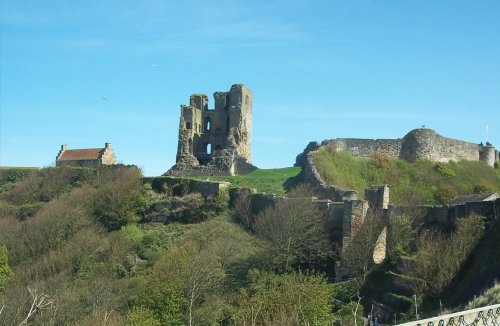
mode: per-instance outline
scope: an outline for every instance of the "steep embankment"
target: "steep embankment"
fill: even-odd
[[[458,195],[475,193],[500,192],[500,170],[492,168],[482,162],[464,161],[445,163],[439,163],[423,160],[412,163],[401,160],[393,160],[380,155],[375,155],[368,159],[358,159],[346,152],[338,152],[334,149],[327,146],[323,146],[313,153],[314,164],[323,179],[329,184],[333,184],[340,187],[355,190],[362,196],[366,187],[375,184],[389,184],[391,188],[391,204],[445,204]]]

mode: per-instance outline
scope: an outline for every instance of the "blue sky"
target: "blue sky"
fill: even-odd
[[[146,175],[158,175],[168,170],[175,162],[180,104],[187,104],[192,93],[207,93],[213,104],[213,91],[227,91],[233,83],[245,83],[254,93],[252,163],[263,168],[291,166],[296,157],[310,141],[342,137],[371,138],[401,138],[410,130],[424,125],[445,136],[479,143],[488,140],[500,148],[500,1],[383,0],[321,1],[291,0],[287,1],[233,0],[189,1],[129,0],[111,1],[1,0],[0,6],[0,166],[52,166],[60,145],[66,143],[69,148],[102,147],[107,140],[112,143],[120,163],[140,165]]]

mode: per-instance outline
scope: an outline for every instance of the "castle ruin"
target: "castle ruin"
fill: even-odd
[[[209,109],[207,94],[196,94],[190,95],[190,105],[181,105],[181,112],[179,128],[178,148],[176,158],[176,164],[165,174],[175,176],[233,175],[246,174],[256,169],[251,163],[252,98],[252,92],[245,86],[241,84],[233,84],[229,92],[214,92],[215,109]]]
[[[400,159],[412,162],[424,159],[436,162],[444,162],[464,160],[477,161],[482,161],[492,167],[500,160],[499,152],[490,143],[482,144],[477,144],[445,137],[442,136],[431,129],[423,128],[419,128],[411,131],[402,138],[394,139],[371,139],[339,138],[323,141],[321,146],[328,146],[337,151],[346,151],[355,157],[364,158],[369,158],[376,154],[380,154],[393,159]],[[314,142],[308,145],[308,148],[318,148],[320,145]],[[302,160],[305,158],[304,153],[299,155],[298,160]]]

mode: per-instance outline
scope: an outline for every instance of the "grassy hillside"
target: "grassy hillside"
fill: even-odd
[[[243,187],[256,189],[257,191],[281,195],[284,195],[289,187],[293,186],[294,178],[297,178],[301,171],[301,167],[286,167],[288,168],[266,169],[258,169],[247,175],[237,176],[212,176],[208,178],[213,181],[225,181],[230,182],[233,187]],[[207,177],[201,177],[198,179],[207,179]]]
[[[389,184],[391,188],[391,203],[398,204],[441,204],[446,203],[458,195],[463,194],[494,192],[500,192],[500,170],[491,168],[482,162],[465,161],[445,163],[437,163],[425,160],[412,163],[401,160],[392,160],[382,156],[375,156],[368,160],[355,158],[347,152],[336,152],[324,146],[317,153],[314,158],[315,163],[321,175],[327,183],[333,184],[344,188],[356,190],[363,197],[366,186],[380,184]]]
[[[35,171],[12,183],[0,193],[0,325],[71,325],[244,325],[253,322],[262,325],[317,323],[322,326],[350,315],[346,312],[332,314],[332,299],[336,290],[328,283],[324,268],[303,253],[313,251],[323,258],[330,247],[318,245],[328,240],[318,224],[322,220],[303,213],[299,229],[286,213],[291,208],[281,207],[281,214],[269,209],[265,218],[255,218],[254,231],[249,232],[233,221],[234,216],[227,206],[228,198],[222,194],[212,202],[196,193],[177,198],[142,185],[142,176],[136,168],[101,169],[49,168]],[[147,223],[144,217],[156,204],[176,215],[183,201],[189,209],[199,212],[199,217],[168,223]],[[272,185],[282,187],[285,180],[298,173],[298,169],[285,169],[281,171],[258,171],[253,178],[242,178],[247,186],[263,185],[269,174]],[[297,240],[289,241],[288,247],[294,251],[281,251],[282,232],[273,223],[276,215],[284,225],[288,223]],[[301,205],[293,209],[294,213],[307,212],[315,207],[308,201],[309,205]],[[304,237],[316,239],[313,243],[305,243]],[[315,271],[307,267],[315,264]]]

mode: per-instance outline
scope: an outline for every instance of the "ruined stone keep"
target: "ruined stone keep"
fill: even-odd
[[[105,143],[105,148],[78,149],[68,150],[66,145],[62,145],[60,150],[56,158],[56,166],[67,166],[90,167],[94,168],[99,167],[103,165],[116,165],[116,157],[114,153],[110,143]]]
[[[215,108],[210,110],[207,95],[203,94],[194,94],[190,96],[190,105],[181,105],[181,112],[179,128],[178,148],[176,158],[176,164],[165,174],[176,176],[211,175],[229,175],[246,174],[256,169],[251,163],[252,98],[252,92],[242,84],[233,84],[229,92],[214,92]]]

